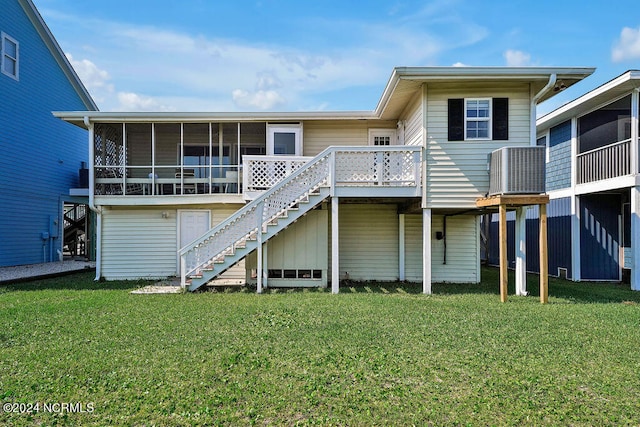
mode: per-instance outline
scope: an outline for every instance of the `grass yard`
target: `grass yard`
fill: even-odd
[[[497,270],[484,268],[482,285],[434,285],[434,296],[421,295],[419,285],[387,284],[341,288],[341,295],[332,295],[328,290],[272,291],[261,296],[249,291],[167,295],[132,295],[128,292],[146,282],[93,282],[91,273],[0,287],[0,402],[10,404],[0,411],[0,425],[431,425],[640,425],[640,293],[631,292],[626,285],[572,283],[550,279],[550,304],[541,306],[537,297],[510,297],[506,304],[499,303]],[[31,414],[6,413],[39,403],[40,408]],[[530,275],[529,289],[536,294],[537,276]]]

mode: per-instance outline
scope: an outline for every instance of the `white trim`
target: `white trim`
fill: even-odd
[[[276,132],[291,133],[295,134],[295,143],[294,154],[289,154],[295,156],[302,156],[303,148],[302,140],[303,136],[303,132],[302,123],[294,124],[275,124],[267,123],[266,127],[267,137],[266,145],[267,155],[276,155],[274,152],[274,135]]]
[[[493,107],[492,98],[488,97],[481,97],[477,98],[464,98],[463,114],[464,120],[464,141],[483,141],[492,140]],[[488,101],[488,117],[476,117],[470,119],[467,115],[468,107],[468,103],[471,101]],[[487,137],[478,137],[472,138],[467,136],[468,132],[468,122],[488,122]]]
[[[389,145],[397,145],[398,143],[397,138],[397,134],[395,129],[383,128],[372,128],[368,130],[368,146],[378,146],[375,143],[375,137],[389,137]]]
[[[640,249],[638,243],[640,240],[640,187],[635,186],[630,189],[630,193],[631,213],[630,217],[631,221],[631,245],[632,249],[631,260],[631,289],[636,291],[640,290]]]
[[[1,54],[0,63],[0,67],[2,74],[8,76],[17,81],[19,81],[19,73],[20,53],[20,49],[19,42],[15,39],[7,34],[1,31],[0,40],[0,50]],[[5,54],[5,41],[8,41],[15,45],[16,52],[15,53],[15,57]],[[15,73],[11,73],[5,70],[5,59],[8,59],[15,63]]]

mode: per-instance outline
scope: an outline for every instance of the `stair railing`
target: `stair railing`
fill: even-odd
[[[407,146],[386,146],[382,147],[329,147],[307,163],[200,237],[179,250],[182,287],[186,287],[186,278],[199,270],[203,269],[221,257],[235,252],[236,247],[252,239],[262,241],[260,232],[266,231],[267,225],[280,217],[320,187],[327,186],[331,188],[331,196],[336,186],[370,186],[413,187],[419,190],[421,179],[421,147]]]
[[[328,148],[283,180],[200,237],[179,250],[181,273],[181,286],[186,288],[186,278],[224,254],[235,252],[235,247],[253,237],[257,239],[258,231],[265,229],[267,224],[280,216],[319,187],[329,184],[330,180],[331,157],[333,152],[332,148]]]

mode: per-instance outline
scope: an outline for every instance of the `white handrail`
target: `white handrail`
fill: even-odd
[[[280,216],[310,193],[322,186],[329,186],[336,182],[335,177],[331,177],[331,173],[339,168],[334,164],[341,153],[359,155],[373,153],[376,161],[384,163],[375,178],[376,183],[394,183],[394,185],[420,185],[420,176],[415,175],[420,169],[415,167],[415,155],[420,153],[422,147],[405,146],[363,147],[329,147],[281,181],[200,237],[179,250],[182,286],[186,287],[186,277],[207,265],[220,256],[234,251],[236,245],[259,233],[258,223],[263,230],[269,222]],[[371,168],[366,157],[363,168]],[[367,176],[361,181],[354,179],[349,183],[360,182],[371,177]],[[358,164],[354,169],[354,173],[359,174]],[[400,153],[400,156],[392,156],[388,153]],[[407,162],[411,167],[401,168]]]

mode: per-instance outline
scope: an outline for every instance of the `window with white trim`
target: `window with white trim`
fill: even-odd
[[[491,139],[491,128],[490,124],[491,120],[491,98],[482,98],[480,99],[465,99],[465,139]]]
[[[19,64],[19,43],[14,39],[3,32],[1,35],[0,47],[1,51],[1,62],[0,66],[2,73],[17,80],[18,80]]]
[[[448,141],[483,140],[509,140],[509,103],[508,98],[453,98],[448,100],[448,132],[447,137]]]
[[[369,129],[369,145],[377,146],[381,146],[396,145],[396,133],[395,129]]]

